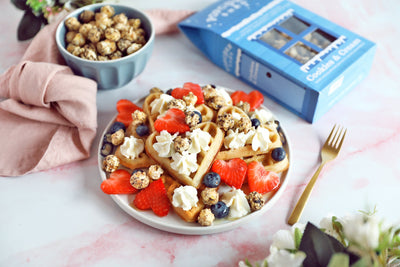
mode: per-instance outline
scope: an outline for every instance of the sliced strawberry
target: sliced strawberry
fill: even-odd
[[[261,105],[264,101],[264,98],[262,94],[258,91],[254,90],[248,94],[242,91],[234,91],[236,92],[232,93],[231,98],[233,102],[233,105],[235,105],[239,103],[240,101],[247,102],[250,104],[250,111],[254,111],[256,109],[261,106]]]
[[[185,119],[185,114],[182,110],[174,108],[172,108],[167,111],[164,116],[163,116],[159,118],[154,122],[154,126],[156,130],[156,131],[160,132],[163,130],[165,130],[172,134],[179,132],[180,133],[184,133],[190,130],[190,127],[186,124]]]
[[[171,95],[172,96],[175,98],[179,99],[183,99],[183,97],[187,95],[191,92],[195,95],[197,96],[197,100],[196,105],[199,105],[204,103],[204,96],[200,85],[193,83],[188,82],[183,85],[183,88],[176,88],[172,90]]]
[[[135,110],[139,110],[142,111],[142,109],[138,106],[130,101],[126,99],[122,99],[117,102],[116,107],[118,114],[116,120],[117,121],[124,123],[124,124],[127,128],[132,121],[132,114]]]
[[[228,161],[221,160],[217,160],[213,163],[212,167],[212,171],[218,173],[220,176],[222,181],[228,185],[236,188],[237,189],[241,188],[245,179],[247,170],[247,165],[245,161],[239,158],[235,158]]]
[[[136,196],[133,203],[138,209],[143,210],[147,210],[152,209],[154,213],[158,216],[162,217],[168,215],[170,207],[170,204],[165,187],[161,179],[149,183],[151,184],[144,189],[141,190]]]
[[[100,186],[102,191],[107,194],[129,194],[136,193],[138,190],[133,187],[130,183],[130,178],[131,176],[129,172],[125,170],[121,169],[120,169],[111,173],[109,178],[103,181]]]
[[[254,161],[249,164],[247,173],[248,183],[250,191],[256,191],[262,194],[269,192],[277,188],[280,183],[280,179],[278,175],[274,172],[265,170],[264,166],[260,162]]]

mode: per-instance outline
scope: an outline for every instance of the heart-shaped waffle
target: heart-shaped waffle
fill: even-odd
[[[246,145],[245,146],[233,149],[225,148],[225,146],[222,146],[220,151],[217,155],[216,159],[227,160],[235,158],[244,158],[267,153],[272,149],[277,147],[281,147],[282,143],[278,132],[276,128],[272,125],[265,124],[258,127],[263,127],[269,131],[269,138],[271,142],[268,144],[268,149],[264,151],[259,149],[253,150],[251,143]],[[231,115],[237,119],[240,115],[240,118],[245,118],[250,120],[247,114],[241,109],[235,106],[227,106],[220,109],[217,116],[220,116],[224,114],[234,114],[236,115]]]
[[[123,155],[121,152],[120,146],[119,145],[115,151],[115,156],[119,159],[121,164],[127,168],[134,170],[134,169],[141,168],[146,168],[154,164],[156,164],[154,160],[147,155],[147,154],[143,152],[139,154],[139,156],[133,159],[131,159]]]
[[[281,161],[276,161],[272,158],[271,154],[272,148],[268,153],[260,155],[256,155],[249,157],[244,157],[243,160],[248,164],[253,161],[256,161],[261,162],[264,167],[267,171],[272,171],[276,173],[280,173],[287,170],[289,167],[289,161],[287,156]]]
[[[150,126],[150,131],[153,132],[155,131],[154,127],[154,123],[157,118],[160,114],[161,113],[155,112],[152,113],[151,103],[157,99],[159,99],[162,93],[156,92],[158,93],[152,93],[147,96],[144,101],[143,106],[143,111],[147,114],[148,118],[149,128]]]
[[[185,185],[190,185],[199,188],[201,184],[203,176],[208,171],[211,166],[214,159],[221,147],[223,142],[224,134],[222,130],[213,122],[205,122],[196,126],[191,130],[200,129],[210,134],[211,138],[209,145],[209,149],[207,151],[201,150],[197,155],[197,162],[198,166],[197,170],[189,175],[183,174],[176,170],[171,167],[171,164],[173,161],[171,157],[163,157],[159,156],[158,152],[154,149],[154,145],[157,141],[156,137],[161,134],[157,132],[152,133],[147,139],[145,144],[145,148],[147,155],[148,155],[166,170],[168,171],[170,175],[181,183]]]

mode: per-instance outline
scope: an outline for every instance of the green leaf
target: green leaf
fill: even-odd
[[[299,228],[295,228],[294,233],[295,248],[298,250],[301,242],[302,236],[303,235],[300,229]]]
[[[20,22],[18,27],[17,36],[19,41],[24,41],[32,38],[40,31],[42,24],[42,20],[40,17],[36,17],[31,11],[27,10],[24,15]]]
[[[28,5],[26,4],[26,0],[11,0],[12,4],[17,8],[21,10],[26,10],[28,9]]]
[[[330,262],[329,263],[328,267],[349,267],[349,257],[347,254],[341,253],[335,253],[331,258]]]

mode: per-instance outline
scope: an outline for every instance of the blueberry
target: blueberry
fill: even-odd
[[[117,122],[114,122],[111,126],[109,130],[110,133],[112,134],[121,129],[123,129],[125,132],[126,128],[125,125],[121,122],[115,121]]]
[[[196,110],[193,112],[195,113],[199,116],[199,120],[198,123],[201,123],[202,121],[202,116],[200,112]]]
[[[215,204],[211,205],[210,209],[216,218],[222,218],[226,217],[229,213],[230,209],[223,201],[220,201]]]
[[[140,136],[142,137],[148,135],[149,133],[149,129],[147,125],[143,124],[139,125],[136,128],[136,133]]]
[[[261,123],[260,123],[259,119],[255,118],[254,118],[252,120],[251,118],[252,127],[253,125],[256,129],[259,125],[260,126]]]
[[[166,94],[171,95],[171,94],[173,90],[174,89],[168,89],[166,92]]]
[[[282,148],[284,147],[278,147],[274,149],[273,149],[271,153],[271,158],[272,156],[273,160],[277,161],[281,161],[285,159],[286,155],[286,153],[284,149]]]
[[[103,157],[105,157],[111,154],[112,154],[113,149],[114,147],[112,143],[107,142],[103,142],[103,143],[100,153]]]
[[[206,187],[215,188],[219,186],[221,181],[220,175],[218,173],[212,172],[210,172],[206,174],[203,179],[203,183]]]

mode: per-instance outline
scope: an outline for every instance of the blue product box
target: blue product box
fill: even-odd
[[[376,48],[374,43],[287,0],[225,0],[217,2],[203,10],[196,13],[180,23],[179,28],[209,59],[224,70],[261,91],[277,102],[311,123],[316,121],[346,93],[353,88],[367,75],[370,69]]]

